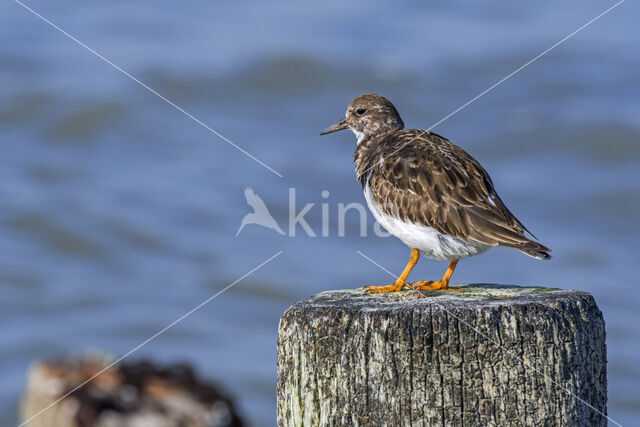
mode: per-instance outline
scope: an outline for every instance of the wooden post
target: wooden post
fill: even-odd
[[[604,320],[592,296],[585,292],[544,288],[489,285],[461,286],[461,292],[435,292],[420,297],[414,290],[390,294],[366,295],[361,289],[325,292],[289,307],[279,325],[277,402],[278,426],[325,426],[348,425],[374,426],[489,425],[606,425],[606,353]]]

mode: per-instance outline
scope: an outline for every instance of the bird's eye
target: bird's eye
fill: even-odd
[[[357,116],[363,116],[367,111],[366,109],[362,108],[357,108],[355,112]]]

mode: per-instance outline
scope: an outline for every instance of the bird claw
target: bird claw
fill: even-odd
[[[390,285],[380,286],[365,286],[364,289],[367,294],[380,293],[385,293],[394,292],[402,290],[406,286],[411,286],[404,282],[396,282]]]
[[[447,282],[439,281],[416,281],[410,286],[417,290],[431,290],[450,291],[454,291],[458,292],[461,290],[459,289],[449,287]]]

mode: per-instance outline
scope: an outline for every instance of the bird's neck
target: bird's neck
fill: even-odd
[[[384,132],[373,135],[363,135],[356,147],[354,154],[354,163],[357,177],[363,187],[365,186],[372,169],[382,156],[382,147],[385,137],[390,132]]]
[[[366,138],[366,134],[363,132],[356,129],[351,129],[354,134],[356,137],[357,141],[357,145],[358,145]]]

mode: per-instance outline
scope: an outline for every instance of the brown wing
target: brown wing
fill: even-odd
[[[384,212],[397,218],[428,226],[442,233],[466,240],[472,239],[491,246],[501,245],[511,247],[537,258],[549,258],[547,247],[524,236],[525,232],[531,234],[506,207],[495,191],[491,178],[478,162],[463,150],[439,135],[419,130],[412,129],[395,133],[393,138],[381,141],[367,160],[369,183],[373,196]]]

